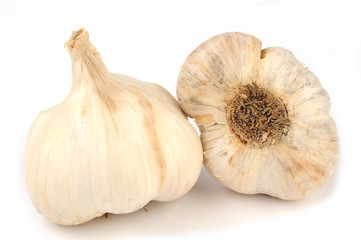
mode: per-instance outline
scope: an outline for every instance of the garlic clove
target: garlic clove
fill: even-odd
[[[222,184],[237,192],[248,194],[262,193],[288,200],[302,198],[315,191],[325,184],[334,171],[338,156],[338,139],[335,123],[329,115],[330,101],[328,94],[322,87],[315,75],[311,72],[286,49],[275,47],[261,50],[261,42],[255,37],[241,33],[225,33],[216,36],[203,43],[188,56],[179,74],[177,88],[177,95],[182,108],[186,114],[195,119],[200,130],[204,153],[204,164],[208,171]]]
[[[83,223],[108,212],[118,214],[136,211],[152,200],[167,201],[181,197],[192,188],[199,176],[202,164],[202,147],[197,133],[187,120],[175,99],[163,88],[155,84],[146,83],[127,76],[109,73],[106,68],[98,52],[90,42],[88,33],[84,28],[74,33],[65,45],[71,57],[73,78],[71,91],[62,103],[41,113],[33,124],[29,133],[25,149],[26,185],[29,196],[37,210],[50,220],[60,224],[71,225]]]
[[[302,63],[298,61],[290,51],[277,47],[262,49],[262,59],[258,75],[260,84],[267,86],[280,95],[286,101],[288,101],[289,107],[297,116],[302,115],[327,114],[330,110],[330,100],[328,94],[322,87],[316,76],[305,67]]]
[[[249,66],[258,65],[261,48],[261,42],[256,38],[250,35],[235,33],[225,33],[222,38],[216,36],[205,42],[189,55],[188,60],[184,64],[178,78],[183,80],[178,82],[177,93],[178,99],[182,106],[182,109],[190,116],[198,116],[194,119],[200,127],[206,127],[218,122],[226,123],[226,119],[223,112],[223,108],[225,108],[227,103],[226,99],[229,98],[229,92],[237,85],[239,81],[250,81],[256,73],[257,69],[253,69]],[[238,54],[233,54],[236,50]],[[252,48],[247,49],[248,45]]]
[[[225,96],[228,96],[228,91],[230,91],[242,81],[246,84],[246,81],[250,82],[257,74],[257,69],[252,66],[258,65],[261,48],[261,42],[256,38],[249,35],[237,33],[224,33],[222,37],[216,36],[203,43],[195,50],[191,53],[181,69],[179,77],[183,80],[178,82],[178,87],[177,89],[180,102],[184,99],[185,102],[193,102],[188,100],[192,97],[193,101],[200,101],[200,105],[210,105],[207,98],[202,102],[204,96],[209,96],[210,87],[217,95],[213,95],[213,100],[218,99],[222,102]],[[187,95],[192,93],[192,96]],[[188,90],[193,89],[193,91]]]

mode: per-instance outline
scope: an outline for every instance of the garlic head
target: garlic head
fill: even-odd
[[[33,125],[28,136],[25,153],[26,187],[31,200],[38,211],[53,222],[66,225],[80,224],[107,213],[121,214],[136,211],[152,200],[167,201],[181,197],[192,188],[199,176],[202,164],[202,147],[197,133],[188,121],[175,99],[163,88],[157,85],[140,81],[127,76],[109,73],[96,49],[89,41],[89,34],[84,28],[72,33],[71,38],[65,44],[72,61],[72,87],[70,93],[61,104],[40,113]]]
[[[330,101],[328,94],[322,87],[317,77],[298,61],[290,51],[277,47],[261,49],[261,43],[255,36],[234,32],[218,35],[208,40],[195,49],[186,60],[178,76],[177,94],[181,107],[188,116],[194,118],[201,132],[201,139],[204,151],[204,164],[207,169],[220,183],[237,192],[248,194],[261,193],[288,200],[302,198],[315,191],[325,184],[334,171],[338,156],[338,138],[335,123],[329,115]]]

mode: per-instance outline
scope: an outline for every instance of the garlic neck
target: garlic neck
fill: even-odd
[[[77,31],[73,32],[69,40],[65,43],[65,47],[68,51],[71,57],[72,63],[72,84],[71,95],[77,92],[81,92],[85,91],[93,93],[97,95],[109,105],[112,101],[112,92],[113,87],[112,79],[103,62],[100,55],[97,50],[89,40],[89,33],[84,29],[80,29]]]

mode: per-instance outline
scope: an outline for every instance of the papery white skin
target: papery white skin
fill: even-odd
[[[188,116],[194,118],[201,132],[201,136],[204,152],[204,163],[207,169],[219,182],[233,190],[241,193],[250,194],[262,193],[288,200],[300,199],[320,188],[330,177],[334,171],[338,156],[338,140],[337,131],[333,119],[329,116],[330,104],[329,96],[320,84],[316,76],[312,73],[297,60],[290,51],[277,47],[261,50],[261,42],[253,36],[241,33],[223,33],[208,40],[195,49],[187,58],[178,76],[177,94],[181,107]],[[262,148],[247,145],[242,143],[233,133],[227,123],[226,114],[227,103],[236,93],[240,85],[246,85],[253,83],[269,91],[283,101],[288,111],[288,116],[291,123],[288,135],[275,144]]]
[[[187,120],[175,99],[163,88],[155,84],[147,83],[122,75],[108,73],[98,52],[88,39],[88,33],[83,29],[79,29],[65,45],[72,59],[73,82],[71,92],[62,103],[48,110],[41,112],[31,128],[26,145],[25,155],[26,169],[26,184],[28,193],[37,210],[50,220],[60,224],[68,225],[79,224],[90,220],[105,213],[128,213],[138,210],[152,200],[167,201],[181,197],[192,188],[199,176],[202,164],[202,146],[195,130]]]

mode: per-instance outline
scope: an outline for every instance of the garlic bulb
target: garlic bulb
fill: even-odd
[[[331,176],[335,168],[338,156],[338,138],[334,120],[329,116],[330,102],[328,94],[321,86],[316,76],[294,57],[290,51],[277,47],[268,48],[261,50],[261,43],[256,37],[240,33],[225,33],[214,37],[203,43],[188,56],[179,74],[177,90],[178,99],[184,112],[194,119],[199,127],[204,151],[204,164],[207,169],[220,183],[237,192],[248,194],[262,193],[286,200],[299,199],[320,188]]]
[[[199,176],[203,160],[201,143],[198,134],[188,121],[174,98],[163,88],[155,84],[146,83],[126,76],[109,73],[95,47],[90,43],[87,30],[81,29],[72,34],[71,39],[64,44],[72,59],[73,84],[70,93],[62,103],[48,110],[41,112],[31,128],[26,145],[25,155],[26,169],[26,184],[28,193],[37,210],[51,221],[65,225],[80,224],[107,213],[128,213],[141,208],[152,200],[167,201],[179,198],[190,190]]]

